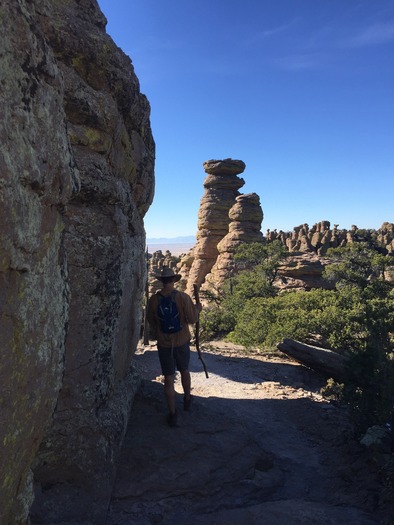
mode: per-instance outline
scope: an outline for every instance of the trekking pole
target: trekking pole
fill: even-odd
[[[144,346],[149,344],[149,325],[147,319],[147,313],[149,298],[149,264],[148,249],[148,245],[146,248],[146,271],[145,294],[145,305],[144,316],[143,339],[143,344]]]
[[[199,314],[198,312],[198,317],[195,326],[195,343],[198,354],[198,356],[202,364],[205,374],[206,378],[209,378],[205,362],[204,362],[200,348],[199,341]],[[193,286],[194,294],[196,305],[200,305],[199,292],[198,286],[195,283]]]

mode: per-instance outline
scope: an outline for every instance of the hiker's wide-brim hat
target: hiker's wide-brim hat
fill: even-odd
[[[177,274],[175,274],[173,270],[170,268],[163,268],[163,269],[160,274],[155,276],[157,279],[161,281],[164,278],[174,278],[174,282],[178,282],[181,278],[181,275]]]

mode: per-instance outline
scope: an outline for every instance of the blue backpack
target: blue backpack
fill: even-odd
[[[158,316],[160,323],[160,328],[163,333],[170,334],[176,333],[180,331],[182,327],[180,321],[180,317],[174,297],[175,297],[176,291],[173,291],[170,296],[166,297],[158,293]]]

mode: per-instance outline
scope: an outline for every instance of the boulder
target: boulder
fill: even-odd
[[[323,271],[326,265],[330,263],[329,259],[320,256],[314,253],[302,253],[304,254],[291,255],[285,259],[285,262],[279,267],[277,276],[274,282],[275,286],[282,290],[287,289],[297,289],[308,290],[315,288],[333,289],[335,287],[334,283],[327,281],[323,279]]]

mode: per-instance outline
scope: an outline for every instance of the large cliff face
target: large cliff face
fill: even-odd
[[[140,91],[130,60],[117,48],[105,31],[105,19],[94,0],[36,0],[3,0],[0,6],[2,87],[1,91],[0,210],[1,217],[0,316],[0,522],[9,525],[25,522],[32,499],[32,469],[36,490],[33,519],[43,523],[89,519],[98,524],[107,505],[119,447],[124,433],[135,384],[131,363],[139,332],[144,269],[144,234],[143,218],[153,198],[154,143],[151,135],[148,103]]]

